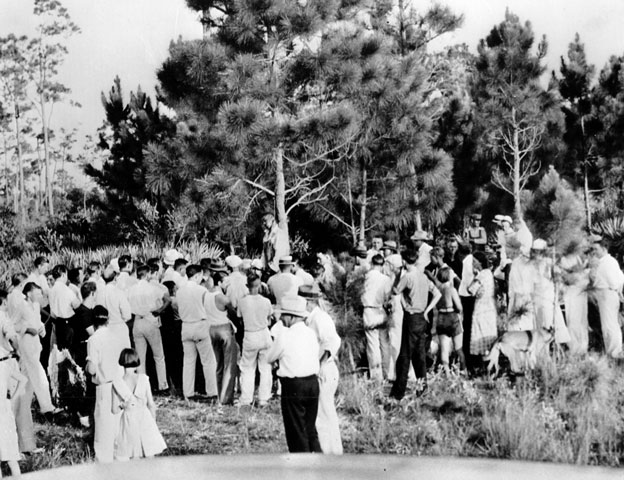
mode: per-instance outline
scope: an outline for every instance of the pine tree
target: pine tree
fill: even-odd
[[[565,174],[570,170],[572,175],[583,187],[587,224],[591,229],[590,186],[590,172],[593,167],[595,152],[594,137],[599,127],[599,123],[595,116],[592,108],[591,87],[591,82],[595,72],[594,66],[587,63],[584,45],[580,40],[580,36],[576,34],[574,41],[568,45],[567,62],[562,56],[560,70],[561,78],[557,79],[553,71],[553,81],[558,87],[564,102],[562,109],[565,117],[565,131],[563,139],[567,147],[567,162],[563,165]]]
[[[538,80],[546,68],[541,64],[547,50],[547,43],[544,36],[537,46],[537,51],[533,54],[534,34],[529,21],[522,25],[518,17],[507,11],[503,22],[493,28],[488,36],[479,43],[472,89],[475,104],[478,141],[477,156],[486,159],[492,170],[492,184],[513,196],[515,215],[522,216],[521,200],[523,191],[529,182],[542,168],[543,160],[554,161],[552,145],[560,136],[561,116],[555,91],[543,91]]]

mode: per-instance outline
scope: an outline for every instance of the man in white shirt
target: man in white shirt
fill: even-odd
[[[337,365],[337,355],[341,344],[341,340],[336,330],[335,324],[330,315],[321,309],[319,301],[323,296],[318,286],[311,286],[305,285],[299,288],[299,295],[306,299],[309,315],[305,323],[316,333],[320,349],[319,390],[319,401],[316,425],[320,445],[324,454],[342,455],[343,449],[339,426],[339,422],[334,399],[339,380],[339,373]]]
[[[374,255],[381,254],[383,255],[383,249],[382,249],[384,242],[384,238],[380,235],[376,235],[371,238],[371,248],[367,252],[367,257],[368,264],[370,264]]]
[[[34,265],[34,270],[27,276],[26,282],[33,282],[37,284],[42,291],[42,297],[41,308],[48,306],[48,296],[50,288],[46,276],[50,268],[50,264],[47,258],[43,256],[35,258]]]
[[[316,428],[316,422],[318,410],[319,388],[318,380],[320,351],[316,333],[304,323],[308,316],[306,299],[296,296],[283,296],[277,312],[285,328],[275,330],[278,334],[267,355],[268,361],[272,363],[279,360],[278,374],[282,388],[281,399],[282,415],[289,452],[322,452]]]
[[[268,329],[273,311],[270,301],[259,293],[262,283],[260,277],[254,273],[250,273],[248,277],[249,294],[239,301],[237,312],[242,319],[244,334],[240,364],[240,384],[241,394],[239,400],[240,405],[251,405],[253,399],[256,369],[259,373],[258,401],[260,406],[266,406],[271,396],[272,373],[271,367],[266,358],[268,350],[272,343],[270,334]]]
[[[608,253],[606,240],[595,235],[592,239],[592,252],[596,261],[591,273],[591,277],[594,294],[598,307],[600,315],[601,326],[606,353],[611,357],[618,358],[623,357],[622,346],[622,334],[619,324],[618,315],[624,280],[624,276],[616,259]]]
[[[100,305],[105,307],[108,313],[108,322],[107,329],[116,337],[120,352],[124,348],[130,348],[130,332],[127,324],[132,318],[131,308],[125,292],[121,291],[116,284],[116,273],[112,268],[108,267],[103,274],[103,278],[106,283],[103,289],[97,292],[96,305]]]
[[[301,284],[310,286],[314,284],[314,279],[312,275],[303,269],[300,265],[300,259],[296,256],[293,255],[293,261],[294,263],[292,269],[292,273],[296,276],[300,278],[303,283]]]
[[[92,381],[96,386],[96,396],[94,416],[94,447],[96,460],[101,463],[109,463],[113,461],[115,439],[118,429],[120,413],[116,414],[112,413],[112,399],[114,384],[123,380],[123,369],[118,362],[122,350],[115,334],[109,330],[107,321],[108,317],[106,309],[100,305],[95,305],[94,310],[94,325],[95,331],[87,341],[87,363],[86,370],[91,376]]]
[[[416,264],[416,268],[423,274],[425,269],[428,266],[431,260],[430,253],[433,247],[432,247],[425,242],[429,240],[429,234],[422,230],[417,230],[410,238],[413,242],[414,247],[418,255],[418,258]]]
[[[15,318],[15,329],[19,337],[20,368],[28,379],[25,396],[31,400],[34,393],[42,413],[55,413],[60,410],[54,408],[51,399],[48,379],[40,362],[41,344],[39,337],[45,336],[45,329],[41,320],[40,301],[43,295],[41,290],[35,282],[27,282],[23,291],[26,298]]]
[[[247,281],[246,276],[241,271],[243,261],[238,255],[231,255],[225,258],[225,263],[229,269],[229,275],[224,279],[223,290],[230,302],[233,308],[237,308],[239,300],[248,294]]]
[[[57,265],[52,271],[55,282],[49,293],[50,309],[55,328],[56,338],[56,342],[59,350],[70,347],[72,339],[72,333],[68,323],[70,319],[74,316],[74,310],[79,306],[81,302],[72,289],[68,286],[67,269],[64,265]]]
[[[165,271],[163,275],[162,282],[163,283],[167,281],[173,281],[176,285],[179,288],[186,283],[187,279],[185,273],[188,263],[187,259],[181,258],[177,258],[171,267],[170,265]]]
[[[382,272],[384,260],[378,253],[371,258],[372,266],[365,276],[363,293],[361,298],[363,309],[363,321],[366,339],[366,350],[369,367],[369,374],[371,379],[381,381],[389,376],[390,351],[391,347],[388,328],[387,314],[385,307],[390,298],[392,287],[392,279]]]
[[[217,385],[219,393],[219,400],[221,404],[231,404],[233,401],[234,389],[237,371],[238,347],[235,336],[235,328],[227,313],[233,309],[228,297],[223,293],[222,286],[226,276],[222,273],[216,272],[212,275],[213,285],[204,296],[204,305],[207,321],[210,326],[210,334],[214,353],[216,360],[216,367]]]
[[[11,280],[12,288],[9,293],[7,302],[8,310],[8,316],[14,321],[19,311],[22,307],[22,305],[26,300],[23,293],[23,289],[26,283],[27,276],[23,273],[16,273]]]
[[[186,400],[196,398],[195,387],[195,368],[198,354],[202,364],[206,387],[206,396],[217,398],[218,392],[216,374],[216,359],[210,334],[210,328],[204,303],[204,299],[208,292],[206,288],[200,285],[202,278],[202,271],[200,265],[189,265],[186,269],[186,275],[189,280],[179,288],[176,294],[179,315],[182,322],[182,328],[181,335],[184,353],[183,372],[183,393]]]
[[[140,360],[139,372],[145,373],[147,346],[149,344],[153,357],[158,381],[158,393],[165,393],[168,389],[167,376],[164,352],[160,329],[160,323],[157,317],[163,306],[163,291],[151,282],[152,274],[148,265],[139,265],[136,271],[138,282],[128,290],[128,299],[134,319],[133,328],[133,337]]]
[[[133,263],[132,258],[128,255],[123,255],[119,257],[118,263],[120,271],[117,277],[116,281],[118,288],[124,292],[127,292],[130,287],[137,283],[137,279],[132,276],[133,267]]]
[[[278,306],[284,296],[292,296],[296,295],[299,287],[303,284],[301,279],[292,273],[292,268],[294,264],[292,256],[285,256],[279,259],[279,266],[280,272],[270,277],[267,283],[272,296],[275,300],[275,304]]]

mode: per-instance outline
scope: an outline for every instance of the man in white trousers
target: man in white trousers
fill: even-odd
[[[322,294],[318,286],[303,285],[298,289],[299,296],[306,299],[309,315],[305,323],[317,334],[320,350],[319,393],[318,410],[316,424],[320,445],[324,454],[342,455],[343,449],[339,426],[339,422],[334,399],[339,380],[339,372],[337,364],[337,354],[341,344],[341,340],[336,330],[334,322],[330,315],[321,309],[319,303]]]
[[[147,265],[139,265],[136,270],[138,282],[128,289],[128,299],[134,319],[133,328],[133,336],[140,361],[139,372],[145,373],[147,352],[147,345],[149,344],[154,361],[157,377],[159,394],[165,393],[168,389],[166,366],[159,320],[155,315],[159,314],[163,306],[163,291],[151,282],[153,275]]]
[[[363,309],[363,321],[366,339],[366,350],[369,368],[370,379],[380,381],[388,377],[391,352],[387,315],[384,307],[389,300],[392,288],[392,279],[382,272],[384,261],[383,257],[378,254],[371,258],[371,269],[366,273],[363,292],[361,298]]]
[[[624,276],[616,259],[611,256],[607,250],[606,242],[602,237],[592,236],[592,252],[596,261],[591,275],[594,294],[598,306],[605,350],[609,356],[616,358],[622,358],[622,334],[619,323],[618,315],[621,295],[624,284]]]
[[[35,282],[27,282],[23,290],[26,300],[18,311],[15,320],[15,329],[19,337],[20,367],[23,373],[28,379],[24,396],[28,399],[32,399],[33,391],[37,399],[41,413],[58,413],[61,409],[55,409],[52,403],[48,380],[40,360],[42,347],[39,337],[45,337],[45,328],[41,320],[40,302],[43,296],[41,288]]]

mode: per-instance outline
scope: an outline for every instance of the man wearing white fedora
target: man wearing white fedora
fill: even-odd
[[[422,230],[416,230],[410,238],[413,242],[414,248],[418,254],[418,258],[415,265],[418,270],[423,274],[425,269],[428,266],[431,260],[430,254],[432,247],[425,242],[429,240],[429,236],[427,232]]]
[[[316,424],[319,440],[323,453],[327,454],[342,455],[343,449],[339,426],[339,422],[334,399],[339,380],[339,372],[337,364],[337,355],[342,341],[336,330],[334,321],[328,313],[321,308],[320,301],[322,293],[317,285],[304,285],[299,288],[299,295],[306,299],[309,315],[305,323],[316,333],[320,348],[319,395],[319,403]]]
[[[306,300],[298,295],[283,297],[276,312],[285,328],[275,329],[277,336],[267,355],[267,360],[271,363],[279,361],[279,368],[277,372],[282,387],[281,398],[282,415],[289,452],[315,452],[322,453],[316,427],[318,409],[319,389],[318,375],[320,366],[320,349],[316,333],[304,323],[308,316]]]

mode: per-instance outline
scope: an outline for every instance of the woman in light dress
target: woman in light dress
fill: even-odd
[[[482,357],[489,352],[498,335],[497,326],[497,313],[495,301],[495,287],[493,275],[490,266],[490,262],[485,253],[477,251],[473,253],[473,267],[475,275],[475,279],[469,288],[470,293],[475,296],[475,303],[471,331],[470,350],[470,355]]]
[[[167,447],[164,440],[158,429],[155,418],[156,407],[152,397],[149,379],[145,374],[138,373],[137,368],[141,364],[137,353],[134,349],[125,349],[121,352],[119,363],[125,369],[123,381],[116,384],[113,392],[112,409],[113,413],[121,412],[120,423],[115,443],[115,460],[127,460],[132,458],[151,457],[162,452]],[[122,398],[131,399],[124,402]]]

